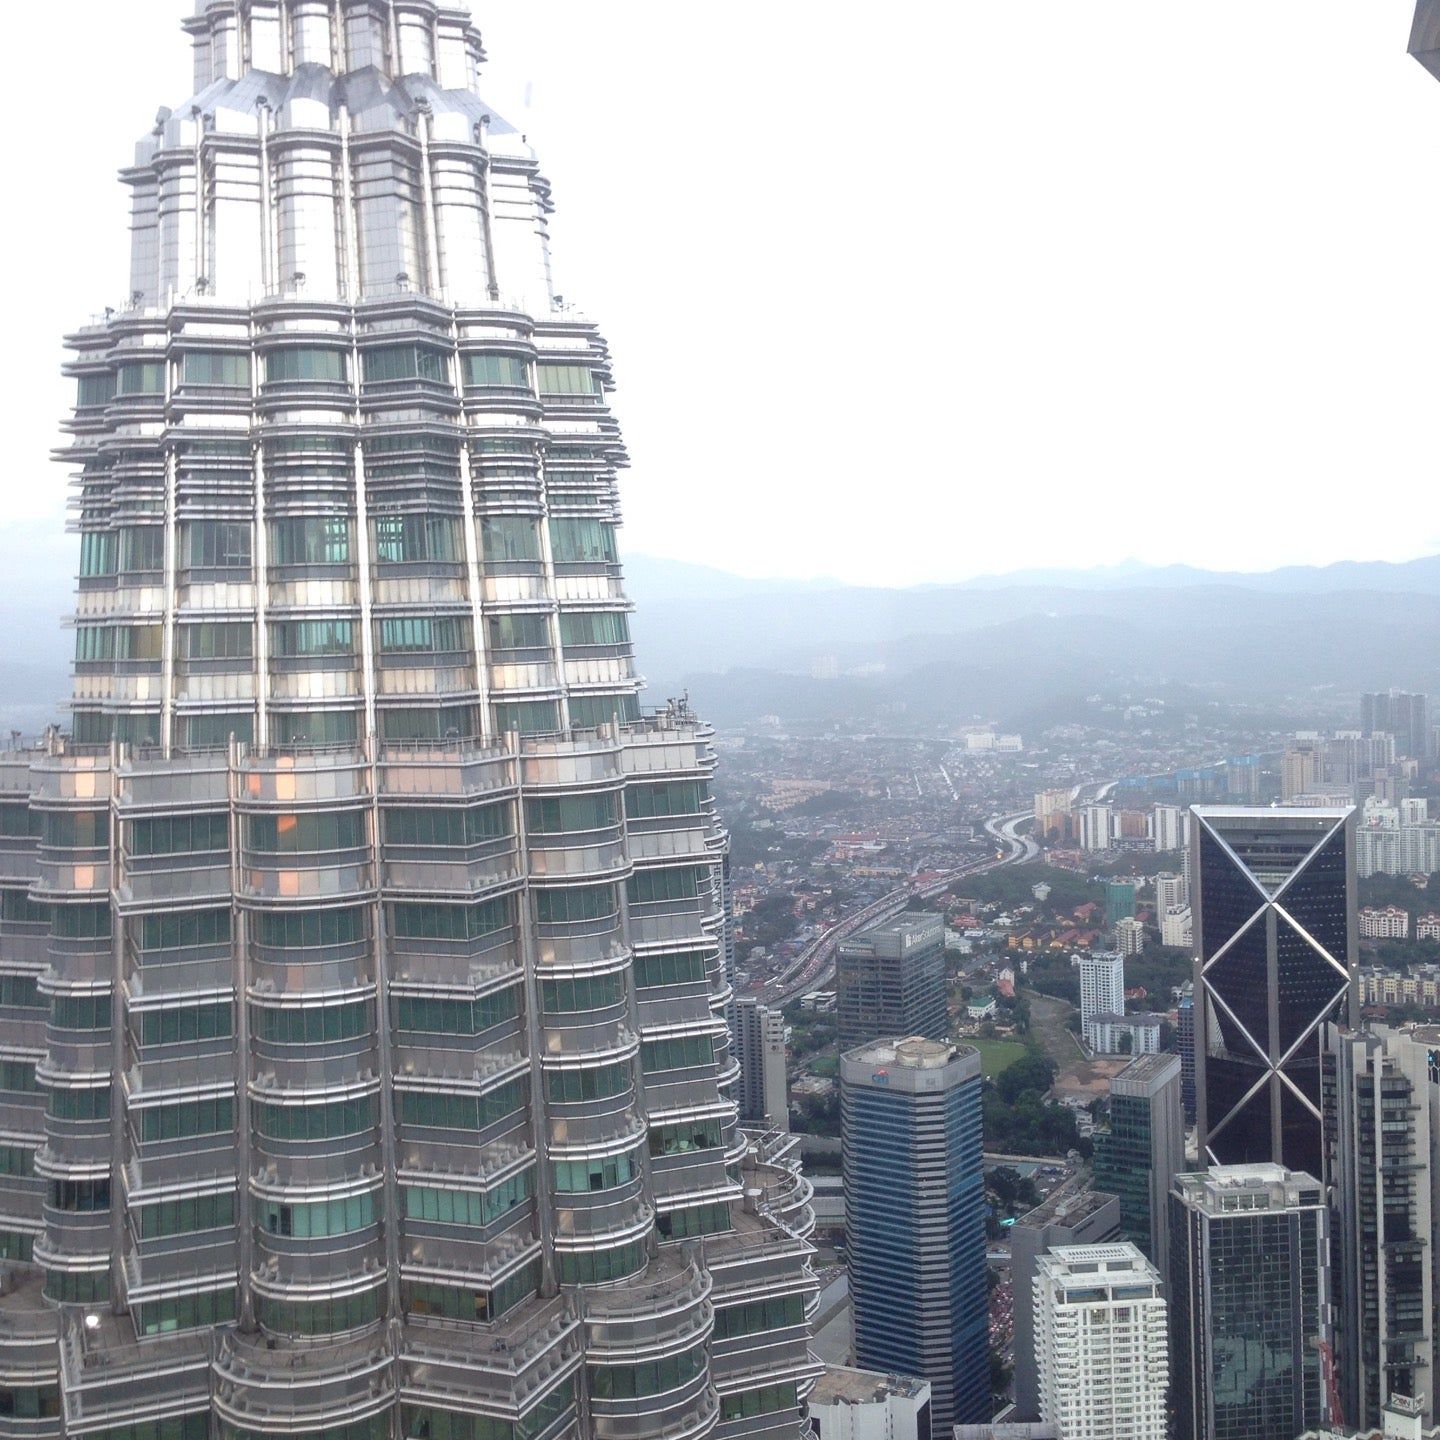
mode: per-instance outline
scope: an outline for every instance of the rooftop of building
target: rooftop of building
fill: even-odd
[[[902,936],[920,931],[944,930],[944,917],[940,913],[921,911],[906,911],[893,918],[862,929],[841,942],[842,945],[885,937]]]
[[[1191,806],[1191,813],[1206,819],[1233,820],[1288,819],[1312,822],[1328,818],[1338,821],[1357,808],[1353,805],[1337,806],[1290,806],[1280,805],[1258,806],[1220,805],[1204,804]]]
[[[962,1057],[979,1054],[972,1046],[928,1039],[921,1035],[905,1038],[884,1038],[869,1042],[847,1053],[846,1060],[879,1067],[915,1070],[937,1070]]]
[[[1039,1229],[1057,1223],[1076,1225],[1090,1218],[1106,1205],[1116,1203],[1116,1197],[1108,1192],[1087,1190],[1077,1194],[1071,1193],[1054,1195],[1016,1221],[1017,1226]]]
[[[852,1405],[879,1404],[890,1398],[920,1399],[929,1388],[929,1381],[918,1378],[837,1366],[828,1366],[809,1395],[810,1406],[833,1404]]]
[[[1317,1205],[1321,1203],[1322,1189],[1320,1182],[1306,1172],[1292,1171],[1281,1165],[1269,1162],[1249,1165],[1215,1166],[1206,1170],[1177,1175],[1174,1186],[1188,1203],[1211,1214],[1227,1214],[1242,1211]]]
[[[1160,1284],[1160,1276],[1154,1266],[1133,1243],[1123,1241],[1091,1245],[1064,1245],[1052,1247],[1037,1261],[1039,1272],[1063,1283],[1075,1280],[1108,1284]]]
[[[1136,1057],[1115,1078],[1115,1082],[1142,1083],[1165,1079],[1174,1074],[1178,1074],[1181,1067],[1180,1056],[1167,1052],[1146,1054]]]

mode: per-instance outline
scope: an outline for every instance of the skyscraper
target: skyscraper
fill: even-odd
[[[1055,1423],[1061,1435],[1119,1440],[1166,1440],[1168,1370],[1166,1305],[1160,1273],[1132,1243],[1058,1248],[1040,1258],[1032,1295],[1042,1420]],[[1015,1297],[1018,1306],[1028,1297]]]
[[[734,1006],[734,1040],[740,1072],[737,1094],[741,1124],[767,1129],[789,1130],[787,1052],[791,1031],[780,1011],[764,1005],[751,995],[736,999]]]
[[[985,1255],[980,1056],[974,1048],[914,1038],[876,1040],[841,1056],[842,1146],[846,1211],[845,1234],[853,1308],[856,1363],[863,1368],[921,1377],[932,1384],[932,1440],[949,1440],[953,1424],[990,1418],[988,1295]]]
[[[1097,1017],[1123,1015],[1125,1011],[1124,956],[1114,952],[1092,951],[1081,953],[1078,958],[1081,1003],[1080,1010],[1082,1033],[1087,1045],[1095,1047],[1094,1023]]]
[[[1436,1375],[1433,1133],[1440,1127],[1440,1113],[1432,1114],[1431,1048],[1404,1034],[1388,1031],[1352,1033],[1327,1025],[1323,1070],[1327,1181],[1331,1202],[1336,1311],[1336,1351],[1345,1419],[1358,1428],[1380,1424],[1382,1408],[1392,1395],[1422,1396],[1428,1424]]]
[[[1093,1171],[1096,1188],[1120,1197],[1122,1237],[1135,1245],[1165,1276],[1168,1258],[1168,1198],[1174,1177],[1184,1169],[1184,1125],[1181,1101],[1181,1068],[1179,1056],[1171,1054],[1140,1055],[1122,1070],[1111,1083],[1109,1127],[1095,1136]]]
[[[1171,1267],[1169,1296],[1172,1344],[1172,1405],[1177,1414],[1180,1440],[1288,1440],[1326,1420],[1320,1343],[1331,1343],[1328,1214],[1319,1180],[1268,1164],[1217,1168],[1178,1177],[1171,1201]]]
[[[417,0],[201,0],[191,20],[196,95],[159,118],[123,176],[133,195],[130,299],[68,339],[78,394],[70,447],[81,536],[73,736],[5,757],[0,908],[0,1114],[12,1167],[0,1194],[0,1247],[23,1267],[0,1288],[0,1359],[33,1435],[115,1433],[137,1440],[308,1434],[335,1440],[796,1433],[815,1366],[807,1351],[808,1191],[738,1132],[721,950],[723,834],[710,797],[711,733],[683,706],[641,713],[615,542],[621,442],[606,401],[613,373],[599,332],[552,296],[548,251],[550,191],[527,144],[477,93],[481,40],[462,8]]]
[[[839,943],[837,961],[837,1017],[840,1049],[854,1048],[868,1040],[890,1035],[919,1036],[942,1041],[949,1033],[945,973],[943,916],[923,912],[908,912],[862,931]]]
[[[1358,1015],[1354,835],[1354,809],[1199,807],[1192,809],[1192,904],[1194,916],[1197,1126],[1202,1156],[1226,1165],[1271,1160],[1315,1175],[1321,1171],[1320,1028],[1329,1019],[1353,1025]]]

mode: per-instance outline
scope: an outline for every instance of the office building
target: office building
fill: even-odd
[[[874,1041],[842,1055],[840,1069],[846,1251],[854,1319],[854,1351],[858,1367],[923,1378],[931,1385],[932,1440],[948,1440],[954,1423],[979,1421],[990,1416],[988,1309],[981,1126],[981,1064],[977,1050],[918,1037]]]
[[[1087,1045],[1096,1049],[1094,1026],[1098,1017],[1123,1015],[1125,1009],[1124,958],[1118,953],[1097,951],[1079,954],[1078,959],[1080,986],[1082,1035]]]
[[[1041,1419],[1055,1424],[1061,1436],[1101,1440],[1167,1440],[1166,1398],[1169,1380],[1167,1310],[1160,1273],[1133,1243],[1059,1247],[1040,1257],[1032,1290]]]
[[[0,1367],[26,1436],[459,1438],[797,1433],[816,1366],[807,1353],[809,1191],[794,1169],[738,1132],[721,941],[724,832],[711,800],[712,734],[683,704],[642,714],[616,546],[617,472],[626,457],[608,402],[614,374],[600,333],[550,292],[550,190],[525,139],[477,93],[481,40],[463,7],[428,0],[199,0],[185,26],[195,47],[195,98],[162,110],[122,175],[132,194],[130,280],[120,305],[67,337],[78,404],[69,428],[80,552],[72,735],[0,758],[0,1115],[9,1167],[0,1195]]]
[[[926,1380],[829,1365],[816,1384],[807,1402],[817,1440],[931,1440],[931,1387]]]
[[[1177,1048],[1181,1063],[1181,1093],[1182,1107],[1187,1125],[1194,1123],[1196,1113],[1194,994],[1194,987],[1192,982],[1186,984],[1182,989],[1177,1007],[1176,1034]]]
[[[1331,1345],[1328,1213],[1321,1183],[1311,1176],[1266,1163],[1211,1169],[1178,1177],[1171,1201],[1170,1317],[1172,1344],[1172,1407],[1177,1414],[1179,1440],[1287,1440],[1328,1420],[1320,1344]]]
[[[1075,1194],[1067,1191],[1046,1201],[1019,1219],[1010,1229],[1012,1296],[1017,1297],[1013,1307],[1014,1345],[1013,1397],[1015,1421],[1033,1423],[1039,1420],[1039,1384],[1036,1355],[1033,1305],[1024,1302],[1031,1295],[1041,1256],[1054,1247],[1101,1244],[1119,1239],[1121,1218],[1119,1197],[1093,1190]]]
[[[1428,697],[1423,694],[1404,692],[1392,689],[1388,693],[1376,692],[1362,694],[1360,705],[1361,729],[1367,737],[1380,733],[1394,737],[1396,753],[1411,759],[1424,760],[1430,757],[1429,738]]]
[[[780,1011],[762,1004],[754,996],[743,996],[735,1001],[733,1012],[733,1032],[736,1056],[740,1069],[737,1095],[740,1123],[756,1129],[789,1131],[787,1052],[791,1031]]]
[[[907,912],[843,940],[838,947],[836,985],[840,1049],[849,1049],[881,1036],[901,1035],[943,1040],[949,1033],[944,951],[944,917],[926,912]]]
[[[1440,1096],[1432,1095],[1431,1048],[1402,1033],[1384,1030],[1354,1033],[1327,1025],[1323,1066],[1327,1185],[1331,1199],[1336,1318],[1335,1349],[1344,1415],[1356,1427],[1379,1424],[1383,1406],[1394,1396],[1424,1397],[1424,1419],[1430,1423],[1436,1371],[1433,1135],[1440,1130]]]
[[[1184,1169],[1184,1122],[1181,1097],[1181,1062],[1174,1054],[1143,1054],[1131,1062],[1111,1081],[1109,1125],[1094,1137],[1093,1177],[1096,1188],[1119,1197],[1121,1214],[1120,1233],[1156,1265],[1162,1276],[1168,1273],[1168,1198],[1175,1176]]]
[[[1354,1026],[1357,1016],[1354,809],[1198,807],[1192,809],[1192,902],[1195,932],[1195,993],[1197,1124],[1201,1159],[1225,1165],[1271,1161],[1315,1175],[1322,1162],[1319,1079],[1320,1027],[1331,1019]]]

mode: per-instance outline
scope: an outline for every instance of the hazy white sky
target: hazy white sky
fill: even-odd
[[[864,583],[941,581],[1024,566],[1183,561],[1227,569],[1440,551],[1440,283],[1440,88],[1405,52],[1414,0],[1027,0],[677,4],[670,0],[482,0],[474,6],[490,55],[486,95],[530,135],[556,188],[555,267],[563,293],[599,320],[617,357],[620,413],[635,465],[625,480],[626,548],[761,575],[832,575]],[[0,561],[12,592],[73,575],[75,541],[59,536],[64,472],[45,463],[71,388],[57,378],[63,331],[125,295],[126,202],[114,174],[159,107],[188,96],[187,0],[79,0],[25,21],[64,62],[11,66],[10,253],[7,511]]]

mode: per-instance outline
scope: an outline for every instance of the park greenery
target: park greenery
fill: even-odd
[[[1080,1136],[1075,1116],[1066,1108],[1046,1102],[1044,1098],[1054,1081],[1055,1067],[1037,1047],[1027,1047],[1027,1053],[986,1085],[982,1100],[984,1145],[989,1153],[1025,1155],[1064,1155],[1073,1148],[1088,1156],[1092,1144]]]

